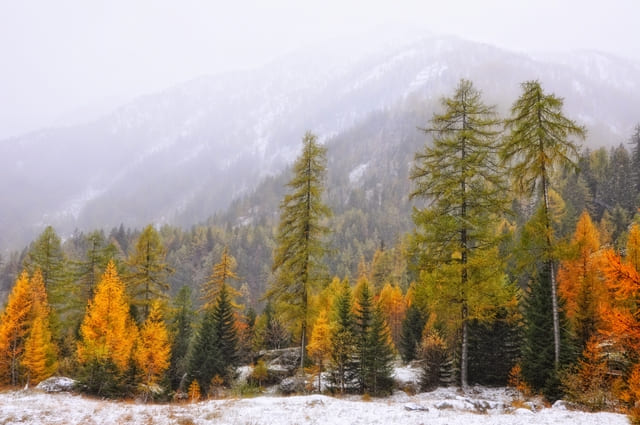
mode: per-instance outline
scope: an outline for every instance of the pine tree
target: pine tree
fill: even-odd
[[[461,353],[460,380],[462,386],[467,386],[468,350],[468,324],[474,313],[495,302],[495,295],[501,291],[504,282],[501,261],[494,249],[499,241],[499,234],[495,231],[497,217],[507,209],[503,178],[495,155],[498,140],[497,119],[493,108],[482,103],[481,96],[470,81],[461,80],[453,97],[441,100],[445,111],[440,115],[434,115],[431,128],[425,130],[434,134],[433,146],[416,155],[411,175],[414,187],[411,197],[428,201],[427,209],[413,211],[416,230],[414,237],[421,274],[421,284],[432,287],[434,299],[439,299],[448,310],[446,314],[450,326],[461,329],[460,349]]]
[[[229,285],[228,280],[238,280],[239,278],[234,270],[237,264],[235,258],[229,254],[225,245],[220,262],[213,267],[212,273],[208,281],[202,286],[202,293],[203,309],[213,306],[217,300],[222,286],[226,284],[229,297],[233,307],[238,311],[242,307],[235,302],[235,298],[242,295],[239,291]]]
[[[634,132],[631,138],[632,149],[631,156],[631,163],[632,177],[636,199],[635,207],[639,207],[640,199],[637,197],[640,196],[640,124],[637,124],[634,129]]]
[[[417,306],[413,302],[408,309],[405,317],[402,323],[402,332],[399,346],[401,355],[404,362],[408,363],[417,358],[417,354],[422,338],[422,332],[425,326],[426,322],[425,316]]]
[[[330,379],[333,386],[338,388],[341,394],[344,394],[350,386],[353,378],[353,358],[355,354],[355,337],[353,327],[352,300],[351,290],[347,279],[345,279],[339,292],[334,299],[332,307],[332,317],[330,331],[331,348],[330,353],[331,360],[330,367]]]
[[[131,272],[127,280],[129,294],[135,307],[140,308],[138,320],[142,322],[147,318],[152,301],[156,299],[166,299],[169,286],[167,279],[172,270],[166,263],[166,250],[162,244],[159,234],[152,225],[148,225],[140,235],[136,242],[134,251],[129,258],[128,262]]]
[[[322,310],[314,325],[309,344],[307,348],[309,355],[314,361],[318,367],[318,391],[322,392],[322,385],[321,376],[323,372],[325,364],[330,354],[331,349],[330,328],[326,310]]]
[[[29,277],[27,272],[23,271],[17,280],[8,298],[7,304],[1,317],[0,322],[0,383],[14,386],[19,384],[20,372],[20,361],[24,348],[24,341],[29,330],[29,320],[33,301],[30,292]]]
[[[358,384],[358,389],[363,394],[367,388],[367,380],[366,382],[368,364],[367,360],[368,346],[369,342],[368,339],[373,319],[373,297],[370,291],[368,281],[363,275],[357,284],[356,289],[354,323],[354,333],[356,348],[354,359],[354,367]]]
[[[546,264],[551,282],[551,312],[553,323],[554,364],[557,369],[560,363],[561,341],[561,333],[555,270],[555,261],[553,257],[554,245],[549,208],[550,208],[549,193],[551,185],[550,179],[553,171],[558,166],[569,168],[576,166],[575,159],[578,155],[578,146],[568,138],[572,136],[584,139],[586,130],[564,116],[562,112],[563,100],[553,95],[545,94],[538,81],[527,81],[522,84],[523,93],[511,108],[512,117],[506,121],[506,127],[511,130],[501,149],[501,159],[511,165],[511,174],[515,182],[518,192],[532,194],[539,188],[542,201],[544,224],[546,240]]]
[[[151,309],[148,317],[141,328],[138,336],[138,340],[134,350],[133,357],[136,365],[142,376],[142,382],[146,389],[145,392],[152,391],[152,386],[157,385],[160,381],[165,371],[169,368],[171,355],[169,339],[169,335],[163,319],[160,303],[156,301],[151,304]]]
[[[224,374],[226,366],[223,362],[220,348],[218,344],[217,334],[215,333],[216,321],[213,308],[205,310],[204,315],[194,338],[193,344],[190,348],[189,352],[188,371],[188,376],[199,384],[198,388],[207,393],[211,380],[214,376]]]
[[[322,223],[331,213],[328,207],[322,203],[321,199],[326,168],[326,149],[318,145],[316,136],[308,132],[303,139],[303,150],[293,167],[294,178],[288,183],[291,193],[286,195],[280,206],[281,215],[276,238],[277,245],[274,254],[273,270],[275,274],[275,280],[267,293],[266,297],[277,302],[278,306],[286,307],[286,311],[300,326],[301,371],[304,365],[305,350],[309,317],[309,299],[322,278],[323,260],[326,250],[322,239],[330,230]]]
[[[88,391],[93,393],[111,395],[119,393],[121,389],[121,378],[130,365],[132,351],[137,335],[137,329],[130,315],[129,303],[125,294],[125,288],[117,273],[114,261],[110,261],[96,289],[94,297],[89,303],[80,330],[81,340],[78,344],[77,351],[78,360],[83,369],[83,375],[80,380],[86,386]]]
[[[171,329],[173,337],[171,348],[171,358],[169,372],[169,377],[171,382],[172,388],[184,391],[181,384],[187,373],[187,357],[189,345],[192,335],[192,326],[194,315],[191,299],[191,289],[187,286],[183,286],[178,292],[173,302],[173,312],[171,322]]]

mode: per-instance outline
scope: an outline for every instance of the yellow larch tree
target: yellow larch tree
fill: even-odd
[[[129,363],[133,347],[137,334],[137,329],[130,315],[130,310],[125,293],[125,287],[118,275],[114,262],[110,261],[96,289],[94,298],[89,301],[86,313],[80,329],[81,340],[78,344],[77,351],[79,362],[84,365],[94,362],[101,364],[112,362],[121,371],[125,370]]]
[[[324,365],[331,353],[331,340],[330,336],[331,332],[326,310],[324,308],[320,313],[313,328],[310,342],[307,347],[309,355],[315,362],[318,367],[318,391],[322,392],[321,377]]]
[[[600,234],[586,211],[581,214],[569,249],[571,258],[562,262],[558,274],[558,292],[565,302],[564,310],[573,327],[582,349],[586,348],[587,343],[595,334],[601,325],[601,317],[599,311],[603,303],[607,303],[608,295],[607,287],[601,271],[603,258],[600,249]]]
[[[388,326],[389,325],[391,337],[395,346],[398,347],[400,342],[402,330],[402,322],[405,316],[407,305],[401,289],[398,285],[391,286],[388,282],[381,291],[378,299],[378,303],[381,308]]]
[[[57,353],[56,345],[53,343],[50,320],[50,310],[43,278],[39,269],[37,269],[30,281],[30,289],[32,300],[31,314],[32,318],[30,329],[25,342],[24,351],[21,363],[25,370],[27,378],[30,384],[35,384],[53,375],[58,368]]]
[[[227,290],[231,300],[232,307],[236,310],[242,310],[242,306],[235,301],[236,297],[239,297],[243,294],[228,283],[228,280],[240,280],[235,271],[237,263],[234,257],[229,254],[227,247],[225,247],[222,254],[220,262],[214,265],[212,272],[208,280],[202,287],[202,294],[201,298],[203,302],[203,310],[207,309],[215,304],[223,284],[227,284]]]
[[[4,385],[15,385],[19,384],[20,360],[24,350],[24,341],[29,329],[29,324],[32,302],[30,295],[29,274],[24,270],[17,280],[8,298],[7,304],[0,320],[0,383]]]
[[[134,353],[134,358],[136,365],[143,375],[143,384],[149,388],[159,382],[170,364],[171,352],[168,331],[163,319],[160,303],[156,301],[152,303],[149,315],[147,319],[140,330],[137,344]]]
[[[640,271],[640,227],[637,223],[633,223],[630,228],[626,246],[626,261],[633,266],[634,266],[637,271]]]

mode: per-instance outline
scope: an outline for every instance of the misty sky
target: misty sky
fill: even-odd
[[[306,46],[399,28],[410,28],[413,34],[429,32],[455,35],[520,51],[595,49],[640,61],[640,1],[634,0],[510,0],[370,1],[326,0],[322,1],[164,0],[0,0],[0,139],[44,126],[69,123],[87,113],[108,109],[139,95],[159,90],[197,76],[242,68],[258,67],[271,60]]]

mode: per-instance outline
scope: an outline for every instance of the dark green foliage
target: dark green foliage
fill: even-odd
[[[189,351],[188,372],[189,377],[188,382],[194,379],[198,381],[203,394],[208,393],[212,378],[217,375],[222,377],[226,371],[226,366],[222,360],[222,356],[217,337],[214,309],[210,308],[204,312],[204,316]]]
[[[114,398],[126,396],[130,388],[127,384],[127,376],[121,372],[113,362],[109,360],[102,362],[94,359],[79,370],[79,374],[77,378],[79,388],[82,392],[102,397]]]
[[[220,374],[229,383],[235,372],[235,368],[238,364],[239,357],[238,354],[238,337],[234,314],[229,296],[227,284],[223,284],[220,290],[217,301],[213,309],[214,331],[223,364],[227,367],[224,374]]]
[[[607,172],[607,178],[603,192],[602,201],[607,205],[609,210],[613,209],[616,206],[620,206],[629,214],[633,214],[635,202],[634,178],[632,168],[632,161],[626,148],[622,144],[617,147],[612,149],[609,156],[609,166]]]
[[[426,321],[426,317],[414,302],[407,310],[405,317],[402,323],[402,330],[400,344],[400,353],[403,361],[407,363],[415,359],[416,359],[422,336],[422,334]]]
[[[548,267],[540,266],[541,273],[531,279],[529,289],[523,301],[524,309],[524,332],[522,350],[522,373],[525,380],[534,391],[541,391],[548,399],[553,401],[561,396],[558,373],[562,367],[570,363],[576,355],[572,351],[571,339],[568,330],[568,324],[561,310],[561,355],[559,368],[555,367],[554,351],[553,318],[549,313],[551,309],[551,279]]]
[[[378,306],[374,310],[370,328],[367,337],[367,344],[365,354],[366,363],[364,381],[364,388],[367,393],[378,396],[390,394],[393,386],[392,373],[392,364],[394,356],[391,344],[391,339],[388,327],[384,319],[384,315]]]
[[[509,373],[520,357],[521,337],[521,330],[517,323],[512,323],[508,321],[506,309],[500,309],[495,321],[491,323],[480,323],[475,321],[470,324],[469,335],[469,349],[471,353],[469,367],[469,383],[491,386],[506,386]]]
[[[634,133],[631,137],[632,152],[631,153],[631,162],[632,180],[634,189],[635,201],[636,201],[635,206],[638,207],[640,206],[640,199],[637,198],[640,196],[640,124],[637,124],[634,129]]]
[[[170,366],[167,374],[170,380],[171,388],[185,392],[188,389],[183,387],[189,383],[183,380],[187,372],[188,350],[192,335],[192,327],[194,316],[191,297],[192,292],[189,287],[183,286],[173,300],[173,308],[170,323],[170,327],[173,337]]]
[[[352,303],[351,290],[348,281],[344,280],[341,292],[335,297],[332,309],[331,346],[331,361],[329,369],[329,381],[332,386],[342,393],[344,393],[349,389],[354,378],[354,370],[353,357],[356,350],[355,341],[356,343],[353,327]]]
[[[373,298],[366,278],[362,278],[355,289],[360,289],[356,295],[356,307],[354,317],[354,334],[355,342],[354,369],[359,391],[364,394],[366,387],[366,380],[368,364],[367,362],[368,340],[373,317]]]

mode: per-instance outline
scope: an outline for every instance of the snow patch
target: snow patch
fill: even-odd
[[[349,180],[352,185],[355,184],[359,183],[367,169],[369,165],[369,163],[364,163],[355,167],[349,174]]]

